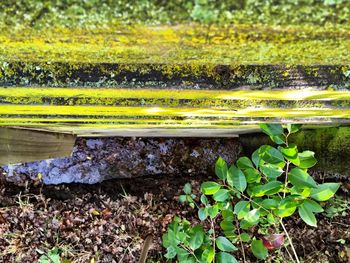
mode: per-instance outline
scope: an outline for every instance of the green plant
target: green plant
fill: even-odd
[[[229,166],[221,157],[216,161],[215,172],[218,178],[218,182],[211,181],[203,182],[200,188],[201,195],[197,197],[192,191],[190,183],[184,186],[184,195],[180,195],[180,202],[186,202],[198,209],[198,217],[202,223],[192,226],[188,220],[176,217],[168,227],[167,231],[163,236],[163,245],[167,250],[165,257],[169,259],[177,257],[179,262],[238,262],[233,254],[238,249],[235,245],[240,244],[242,254],[245,262],[244,246],[249,246],[255,257],[259,259],[267,259],[269,251],[281,247],[287,243],[291,246],[294,256],[290,256],[292,261],[299,262],[293,243],[284,224],[283,219],[292,215],[297,211],[301,219],[307,224],[314,227],[318,226],[315,214],[324,211],[319,203],[330,199],[335,193],[339,187],[339,183],[329,183],[317,184],[307,171],[317,162],[312,151],[305,151],[299,152],[296,145],[288,142],[289,135],[299,131],[302,125],[294,125],[288,124],[286,130],[279,124],[261,124],[261,128],[278,146],[277,148],[267,145],[263,145],[252,154],[251,158],[245,157],[239,158],[236,163]],[[284,240],[285,235],[288,242]]]
[[[325,216],[332,218],[337,216],[341,216],[343,217],[348,215],[350,210],[350,200],[348,200],[339,196],[335,196],[334,198],[330,199],[328,204],[325,208]]]
[[[60,263],[60,250],[57,248],[53,248],[53,249],[46,253],[43,250],[37,249],[37,251],[40,255],[41,253],[40,262],[43,263]]]

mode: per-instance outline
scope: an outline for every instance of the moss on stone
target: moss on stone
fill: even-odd
[[[280,27],[255,25],[236,25],[228,32],[220,27],[211,27],[210,41],[206,43],[206,27],[190,25],[148,27],[144,26],[124,27],[112,26],[93,30],[54,28],[38,31],[27,28],[22,31],[8,32],[0,36],[0,56],[3,61],[20,61],[86,63],[153,64],[161,63],[174,64],[181,64],[185,63],[190,65],[203,64],[247,65],[252,64],[286,64],[290,65],[301,64],[305,65],[326,64],[350,64],[350,56],[348,51],[350,46],[349,30],[343,27],[293,26]],[[164,69],[169,74],[176,74],[176,68]]]

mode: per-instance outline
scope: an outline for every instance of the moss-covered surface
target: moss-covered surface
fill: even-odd
[[[21,126],[78,132],[93,129],[187,129],[214,129],[255,128],[258,122],[267,121],[333,124],[345,123],[350,117],[349,96],[350,78],[350,27],[336,25],[321,27],[315,25],[283,26],[240,25],[226,26],[211,25],[209,32],[205,26],[189,24],[173,26],[138,26],[112,25],[90,29],[57,27],[41,29],[27,28],[0,32],[0,114],[0,126]]]
[[[141,87],[154,88],[206,89],[279,89],[305,89],[312,88],[320,90],[340,90],[349,89],[350,83],[349,67],[342,65],[330,65],[308,66],[297,65],[293,66],[277,65],[225,65],[203,64],[117,64],[99,63],[95,64],[87,63],[73,63],[49,62],[4,62],[0,67],[0,86],[35,86],[74,87],[81,86],[98,88],[103,87],[130,87],[137,88]]]
[[[44,88],[34,87],[2,87],[0,91],[0,126],[22,126],[34,128],[48,128],[58,131],[65,131],[78,133],[85,132],[90,129],[175,129],[183,129],[187,128],[198,129],[256,129],[259,122],[266,122],[287,121],[291,122],[328,124],[332,123],[336,125],[349,122],[350,114],[350,91],[312,90],[272,90],[268,92],[252,90],[201,90],[161,89],[151,89],[95,88],[60,88],[48,87]]]
[[[31,26],[37,28],[46,28],[59,25],[63,27],[88,27],[105,26],[111,23],[121,23],[126,24],[141,23],[152,24],[171,23],[175,24],[194,21],[205,24],[213,23],[230,25],[240,23],[261,24],[283,24],[287,25],[312,24],[322,25],[333,24],[350,24],[350,5],[348,0],[277,0],[263,1],[241,0],[237,1],[227,0],[175,0],[171,1],[159,0],[83,0],[66,0],[62,1],[42,0],[17,0],[15,1],[2,1],[0,8],[0,28],[4,30],[11,28],[19,28]]]
[[[234,25],[225,30],[219,26],[212,26],[207,37],[207,27],[195,25],[179,25],[177,26],[159,26],[155,27],[147,26],[113,26],[91,30],[83,29],[63,29],[55,28],[37,31],[29,28],[23,30],[2,33],[0,37],[0,57],[6,61],[25,61],[99,63],[156,63],[179,64],[187,63],[236,64],[304,64],[308,65],[323,64],[350,64],[350,56],[348,51],[350,46],[350,37],[349,26],[332,26],[328,27],[310,26],[270,26]]]
[[[269,26],[235,25],[226,29],[218,26],[211,26],[208,39],[205,27],[196,25],[154,26],[111,26],[106,28],[88,29],[74,29],[54,28],[43,30],[26,29],[0,33],[0,85],[91,86],[156,86],[174,86],[193,87],[197,85],[210,88],[225,87],[237,87],[246,85],[257,88],[294,87],[312,86],[331,89],[348,88],[350,81],[350,30],[345,26],[320,27],[316,26]]]
[[[250,90],[236,90],[232,91],[224,90],[192,90],[170,89],[153,89],[149,88],[137,89],[109,88],[60,88],[16,87],[0,88],[0,103],[16,105],[43,105],[70,106],[88,105],[93,106],[120,106],[171,107],[193,107],[214,108],[232,110],[242,109],[247,107],[282,108],[337,108],[335,107],[348,108],[350,105],[350,92],[346,91],[312,90],[272,90],[268,92],[264,91]]]
[[[178,64],[191,62],[221,64],[306,64],[310,65],[319,64],[349,64],[349,56],[348,51],[350,43],[349,27],[343,25],[325,27],[313,26],[270,26],[248,25],[234,25],[225,30],[219,26],[212,26],[207,37],[207,27],[196,25],[158,26],[117,26],[111,25],[110,27],[93,29],[75,29],[54,28],[42,30],[36,30],[28,28],[11,32],[3,32],[0,37],[1,58],[10,61],[47,61],[103,63],[161,63]]]

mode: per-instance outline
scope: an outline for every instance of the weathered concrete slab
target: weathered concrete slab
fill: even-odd
[[[71,157],[46,160],[18,165],[11,165],[5,166],[1,169],[7,180],[12,181],[18,184],[25,184],[28,179],[36,179],[40,173],[44,183],[49,184],[70,183],[74,182],[79,183],[88,183],[90,184],[113,178],[129,178],[141,176],[154,175],[180,176],[183,174],[212,174],[214,167],[213,165],[218,157],[221,156],[230,163],[236,160],[242,150],[237,138],[225,139],[203,139],[195,138],[183,139],[179,138],[175,139],[157,138],[139,138],[135,139],[127,138],[98,138],[94,139],[78,138]]]
[[[208,137],[230,137],[255,130],[260,122],[301,123],[335,126],[349,123],[350,117],[350,32],[342,26],[324,27],[314,25],[286,26],[238,25],[223,28],[214,24],[206,34],[207,28],[199,25],[155,26],[129,26],[112,24],[107,27],[91,29],[74,28],[47,28],[43,31],[27,27],[0,32],[0,126],[69,133],[79,136]]]
[[[221,156],[230,163],[234,161],[240,156],[244,155],[248,156],[262,144],[271,144],[271,140],[266,135],[259,133],[243,135],[239,138],[223,138],[219,139],[209,138],[78,138],[71,157],[51,159],[23,164],[3,166],[0,170],[6,176],[7,180],[20,184],[25,184],[30,179],[35,180],[42,173],[44,183],[49,184],[70,183],[74,182],[83,183],[94,183],[113,178],[129,178],[154,175],[179,176],[183,174],[202,174],[212,175],[216,159]],[[313,130],[306,129],[289,139],[298,145],[298,150],[314,150],[318,162],[311,173],[330,175],[348,179],[350,175],[349,169],[350,157],[350,127],[339,127],[337,128],[325,128]]]

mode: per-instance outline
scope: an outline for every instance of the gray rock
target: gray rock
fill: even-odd
[[[72,156],[70,157],[39,161],[23,164],[3,166],[1,170],[7,176],[7,180],[19,184],[24,184],[28,179],[35,180],[41,173],[43,182],[47,184],[73,183],[84,183],[91,184],[114,178],[128,178],[151,175],[180,176],[184,174],[213,174],[214,166],[216,159],[220,156],[230,163],[234,162],[240,154],[242,150],[237,138],[223,139],[181,138],[174,139],[156,138],[141,138],[137,139],[125,138],[115,138],[79,138],[76,142]]]

